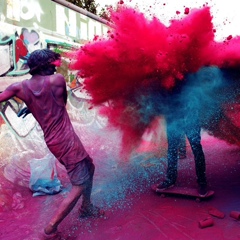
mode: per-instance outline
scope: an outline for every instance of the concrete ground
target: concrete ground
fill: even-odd
[[[104,218],[95,219],[91,218],[79,220],[77,210],[80,202],[59,226],[60,235],[59,239],[66,240],[161,240],[169,239],[178,240],[235,240],[240,239],[240,222],[229,215],[231,211],[240,211],[240,151],[238,147],[229,145],[204,133],[202,142],[206,158],[209,187],[215,191],[215,195],[210,199],[197,202],[194,198],[178,197],[168,197],[162,198],[151,190],[151,185],[160,181],[164,178],[164,169],[166,169],[166,159],[152,154],[143,154],[130,162],[122,164],[111,162],[100,163],[96,163],[96,171],[92,196],[94,204],[98,205],[105,210],[106,214]],[[61,194],[32,197],[32,192],[27,188],[12,183],[4,178],[3,174],[4,166],[1,170],[0,215],[0,240],[32,240],[43,239],[40,233],[62,200],[67,194],[71,186],[63,169],[59,168],[59,178],[64,186]],[[195,172],[192,154],[188,145],[187,159],[179,160],[179,173],[177,185],[182,186],[196,187]],[[214,225],[210,227],[201,229],[198,222],[209,217],[213,218]],[[225,218],[217,218],[209,214],[209,208],[216,208],[225,214]]]

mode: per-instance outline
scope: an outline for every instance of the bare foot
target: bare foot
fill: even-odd
[[[79,217],[81,218],[90,217],[94,217],[96,218],[104,216],[105,212],[99,208],[95,206],[92,204],[91,203],[88,207],[84,207],[82,206],[79,210]]]
[[[56,227],[52,227],[54,226],[50,224],[44,229],[44,233],[47,235],[55,234],[57,232],[57,228]]]
[[[45,240],[55,240],[60,239],[60,237],[59,232],[56,231],[52,233],[49,234],[48,235],[44,229],[43,238]]]

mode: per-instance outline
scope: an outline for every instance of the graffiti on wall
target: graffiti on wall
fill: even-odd
[[[84,43],[96,35],[101,35],[107,32],[107,27],[103,24],[99,22],[65,7],[48,0],[10,0],[0,2],[0,86],[5,82],[10,84],[30,77],[27,62],[28,57],[35,49],[48,48],[57,51],[65,51],[72,47],[79,47]],[[76,76],[76,74],[68,70],[68,59],[64,59],[62,67],[58,69],[58,72],[64,75],[68,86],[69,96],[67,107],[72,121],[76,122],[80,126],[88,126],[95,125],[99,128],[103,128],[106,124],[106,119],[100,117],[96,109],[89,109],[88,96],[81,90],[82,86],[81,82]],[[15,98],[1,104],[0,109],[0,115],[11,131],[12,138],[25,138],[34,132],[37,133],[41,132],[37,123],[33,118],[22,119],[17,117],[17,113],[25,106],[19,99]],[[0,134],[2,129],[0,127]]]
[[[41,48],[41,44],[39,34],[34,30],[29,31],[28,29],[22,27],[20,34],[16,31],[13,35],[7,36],[2,36],[0,39],[0,76],[7,75],[14,76],[23,75],[28,73],[29,69],[26,63],[28,55],[35,50]]]

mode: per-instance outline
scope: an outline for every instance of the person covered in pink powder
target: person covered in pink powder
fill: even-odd
[[[91,203],[91,195],[94,171],[95,167],[91,158],[88,154],[74,130],[68,115],[66,108],[67,98],[66,83],[64,77],[60,74],[54,74],[56,70],[56,66],[60,66],[61,62],[60,55],[48,49],[42,49],[33,51],[28,59],[28,65],[30,69],[31,78],[20,82],[14,83],[7,87],[0,95],[0,102],[5,101],[15,96],[24,101],[27,107],[18,114],[24,117],[31,112],[40,125],[44,133],[44,138],[47,145],[50,150],[60,163],[64,165],[67,171],[69,177],[72,184],[72,188],[67,198],[63,200],[55,214],[45,228],[43,233],[45,237],[57,237],[57,228],[64,218],[68,215],[82,195],[82,204],[79,210],[80,217],[85,217],[90,216],[99,217],[105,213]]]

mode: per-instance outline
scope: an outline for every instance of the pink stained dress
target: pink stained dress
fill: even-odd
[[[72,171],[79,162],[86,158],[88,154],[85,149],[79,138],[76,134],[74,130],[70,120],[64,103],[61,103],[56,100],[52,91],[50,80],[50,76],[44,76],[44,82],[42,88],[37,91],[32,90],[31,87],[30,81],[28,80],[23,81],[22,84],[25,96],[25,103],[32,114],[38,122],[43,130],[44,134],[45,141],[48,147],[53,154],[66,168],[68,172]]]

